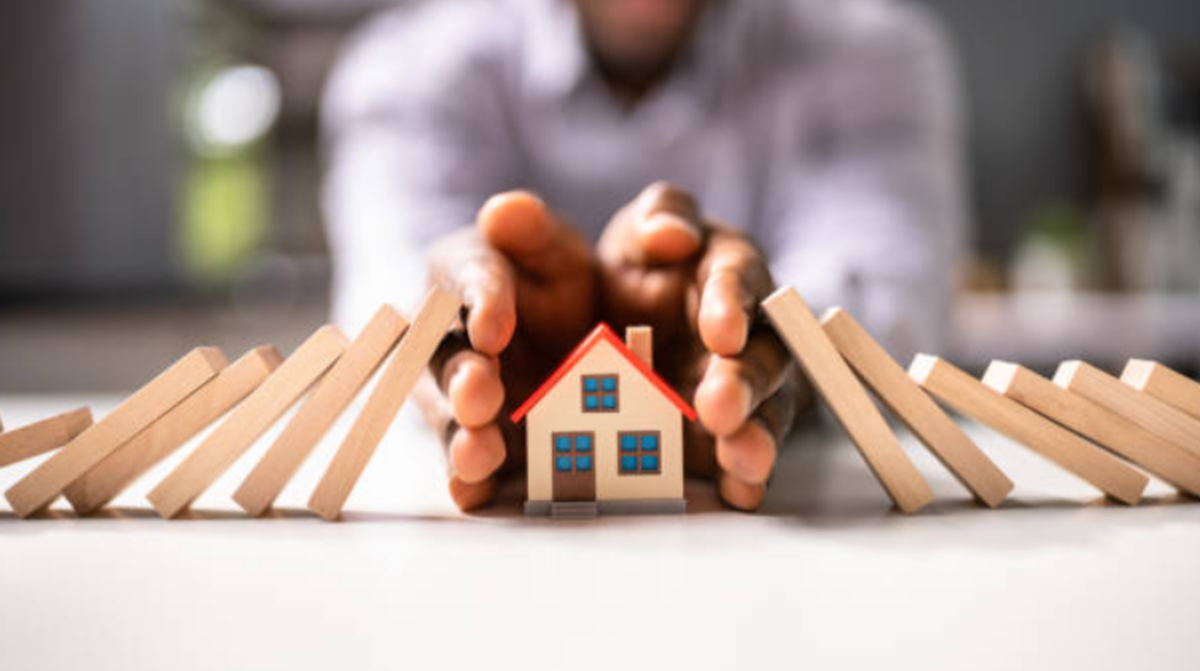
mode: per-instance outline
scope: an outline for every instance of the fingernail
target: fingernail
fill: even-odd
[[[683,232],[698,241],[700,240],[700,234],[698,230],[683,218],[672,213],[664,212],[652,214],[645,219],[641,226],[644,233],[648,233],[667,230],[677,230]]]

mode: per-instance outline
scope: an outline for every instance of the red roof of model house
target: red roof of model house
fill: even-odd
[[[697,417],[696,411],[686,402],[640,358],[629,349],[607,324],[601,322],[575,349],[553,373],[511,416],[512,422],[518,422],[525,417],[558,382],[596,345],[602,341],[607,341],[637,370],[648,380],[674,405],[691,421],[696,421]]]

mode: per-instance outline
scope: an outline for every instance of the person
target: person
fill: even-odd
[[[523,440],[506,417],[599,319],[614,325],[649,324],[655,328],[655,360],[661,374],[695,404],[700,420],[684,436],[687,471],[715,478],[722,499],[736,509],[753,510],[762,504],[779,445],[813,393],[756,306],[778,283],[795,286],[813,306],[845,305],[899,357],[936,344],[944,319],[962,227],[960,127],[951,54],[935,20],[915,5],[883,0],[444,0],[396,10],[374,20],[352,41],[330,79],[323,114],[327,168],[324,201],[335,264],[335,319],[353,329],[383,301],[410,307],[418,302],[427,278],[462,296],[465,332],[447,340],[416,396],[448,448],[450,494],[464,510],[492,501],[500,472],[522,463]]]

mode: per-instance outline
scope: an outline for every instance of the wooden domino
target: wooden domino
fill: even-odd
[[[1200,420],[1200,383],[1154,361],[1131,359],[1127,363],[1120,379],[1126,384]]]
[[[917,436],[960,482],[982,502],[990,507],[998,506],[1013,488],[1013,483],[907,374],[848,312],[840,308],[832,308],[822,316],[821,325],[841,355],[879,399]]]
[[[1060,365],[1053,380],[1059,386],[1079,394],[1117,414],[1125,417],[1165,440],[1187,450],[1194,456],[1200,457],[1200,421],[1150,395],[1141,393],[1112,376],[1082,361],[1067,361]]]
[[[983,379],[985,385],[1109,449],[1179,489],[1200,496],[1200,461],[1182,449],[1160,438],[1121,416],[1113,413],[1083,397],[1059,387],[1049,380],[1017,364],[995,361],[988,367]]]
[[[349,495],[409,394],[422,371],[426,368],[447,330],[457,318],[461,305],[457,298],[435,287],[429,293],[400,342],[360,415],[341,445],[310,499],[308,508],[328,520],[338,519]]]
[[[93,418],[89,408],[83,407],[16,429],[0,434],[0,468],[40,455],[63,446],[93,424]]]
[[[324,377],[283,432],[233,495],[233,500],[252,516],[259,516],[269,508],[317,444],[367,382],[407,327],[407,321],[390,306],[384,305]]]
[[[905,513],[916,512],[932,500],[932,493],[928,485],[912,463],[884,419],[799,294],[793,289],[785,287],[776,291],[761,304],[776,330],[845,429],[871,469],[898,508]]]
[[[65,489],[64,494],[78,514],[87,515],[106,505],[136,480],[245,398],[267,378],[279,365],[281,357],[273,346],[261,346],[245,354],[198,390],[123,445],[92,469]]]
[[[345,349],[347,340],[336,326],[326,325],[315,332],[233,411],[227,419],[147,496],[151,503],[163,518],[173,518],[182,512],[209,487],[323,374]]]
[[[1030,448],[1119,501],[1132,505],[1138,503],[1149,479],[1101,448],[995,391],[956,367],[935,356],[917,355],[910,368],[910,375],[924,388],[947,405]]]
[[[124,443],[167,412],[226,367],[227,361],[217,348],[196,348],[134,394],[109,415],[80,434],[44,463],[8,490],[6,496],[18,516],[26,517],[46,507],[69,485],[103,460]]]

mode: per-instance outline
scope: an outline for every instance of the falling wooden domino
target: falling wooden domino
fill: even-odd
[[[932,500],[932,491],[910,460],[880,413],[798,293],[793,289],[785,287],[776,291],[763,302],[762,306],[778,333],[824,398],[859,450],[868,465],[898,508],[905,513],[915,513]]]
[[[101,421],[93,425],[67,444],[57,453],[5,493],[18,517],[26,517],[46,507],[69,485],[103,460],[124,443],[178,404],[228,365],[220,350],[213,348],[196,348],[142,388]]]
[[[917,355],[910,368],[910,375],[925,389],[958,412],[973,418],[1016,441],[1030,448],[1121,502],[1133,505],[1139,501],[1149,479],[1097,446],[999,393],[949,363],[931,355]]]
[[[345,349],[348,340],[336,326],[326,325],[315,332],[233,411],[225,421],[215,430],[173,471],[147,495],[151,503],[163,518],[173,518],[185,510],[227,470],[321,376]]]
[[[995,361],[988,367],[983,379],[985,385],[1109,449],[1179,489],[1200,496],[1200,461],[1184,450],[1160,438],[1121,416],[1115,414],[1079,395],[1063,389],[1045,378],[1017,364]]]
[[[832,308],[822,316],[821,325],[841,355],[876,396],[887,406],[980,501],[991,507],[999,505],[1013,488],[1013,483],[970,439],[907,374],[848,312],[840,308]]]
[[[308,508],[329,521],[339,517],[347,499],[380,442],[386,433],[421,373],[425,369],[449,327],[453,324],[461,308],[457,298],[435,287],[429,293],[400,342],[360,415],[337,452],[310,499]]]
[[[93,418],[89,408],[83,407],[16,429],[0,434],[0,468],[40,455],[63,446],[93,424]]]
[[[283,432],[233,495],[233,499],[252,516],[259,516],[269,508],[317,444],[363,387],[407,327],[407,321],[392,308],[384,305],[324,377]]]
[[[167,413],[127,442],[64,490],[64,494],[78,514],[87,515],[101,508],[127,488],[132,483],[245,398],[267,378],[279,365],[281,357],[273,346],[260,346],[248,352]]]
[[[1165,440],[1187,450],[1194,456],[1200,457],[1200,421],[1181,411],[1149,395],[1141,393],[1112,376],[1082,361],[1069,361],[1061,364],[1054,377],[1055,384],[1085,397],[1117,414],[1125,417]]]
[[[1200,383],[1154,361],[1131,359],[1127,363],[1120,379],[1126,384],[1200,420]]]

